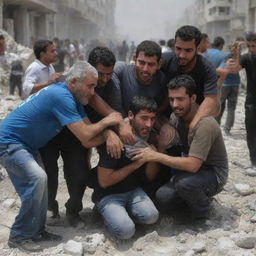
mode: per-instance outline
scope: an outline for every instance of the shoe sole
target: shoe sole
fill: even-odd
[[[36,250],[28,250],[22,247],[24,246],[20,245],[16,244],[18,243],[13,243],[12,241],[8,241],[8,245],[10,248],[19,249],[19,250],[27,253],[28,252],[32,252],[30,253],[35,252],[39,252],[44,250],[40,247]]]

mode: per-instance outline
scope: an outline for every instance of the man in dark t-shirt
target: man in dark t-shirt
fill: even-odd
[[[256,71],[255,73],[256,65],[256,33],[248,33],[246,36],[246,41],[248,48],[249,52],[245,54],[240,57],[240,63],[237,63],[235,60],[231,59],[228,60],[228,67],[232,73],[236,73],[244,68],[246,72],[247,80],[247,88],[245,106],[245,124],[247,135],[247,143],[248,147],[253,171],[256,172],[256,128],[255,130],[256,124],[256,118],[255,120],[256,114]]]
[[[169,59],[162,68],[162,69],[166,76],[168,82],[177,75],[186,74],[190,75],[194,79],[197,86],[196,92],[197,96],[197,103],[200,104],[199,110],[190,124],[189,131],[190,138],[192,136],[194,128],[200,119],[206,116],[217,116],[219,109],[219,103],[217,93],[217,77],[215,69],[209,61],[197,52],[198,46],[201,40],[201,32],[195,27],[186,25],[180,28],[176,31],[175,38],[175,52],[170,55]]]
[[[97,169],[98,183],[94,188],[92,199],[96,205],[97,209],[104,219],[107,227],[111,234],[121,239],[127,239],[133,236],[135,232],[135,223],[146,224],[152,224],[156,222],[158,218],[158,212],[151,200],[140,186],[141,178],[146,176],[149,180],[154,178],[155,174],[155,163],[150,163],[143,165],[138,161],[132,162],[129,155],[129,151],[131,146],[127,146],[119,159],[112,158],[107,152],[105,144],[99,148],[100,159]],[[153,99],[140,96],[133,99],[128,116],[131,125],[136,138],[136,142],[132,147],[145,147],[153,127],[156,116],[157,105]]]

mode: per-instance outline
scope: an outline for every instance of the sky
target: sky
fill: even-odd
[[[177,27],[177,21],[181,18],[182,12],[185,8],[192,4],[196,0],[116,0],[116,9],[115,18],[118,38],[121,40],[125,39],[129,41],[135,41],[136,44],[143,40],[148,39],[152,39],[156,40],[163,39],[167,40],[174,37],[174,34]]]

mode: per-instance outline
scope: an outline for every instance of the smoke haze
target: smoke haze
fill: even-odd
[[[115,17],[117,29],[117,35],[120,40],[125,39],[129,41],[135,41],[136,44],[145,39],[152,39],[156,40],[173,38],[175,31],[178,27],[177,23],[181,16],[184,9],[194,2],[194,0],[125,0],[116,0],[116,12]]]

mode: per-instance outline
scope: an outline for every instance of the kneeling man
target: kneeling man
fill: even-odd
[[[131,161],[129,154],[130,146],[126,147],[125,151],[123,151],[120,159],[114,159],[107,153],[106,146],[104,145],[99,148],[100,159],[97,169],[98,181],[99,185],[94,188],[94,192],[92,198],[96,205],[97,209],[102,216],[107,227],[111,234],[121,239],[128,239],[134,235],[135,231],[135,223],[146,224],[154,224],[158,219],[159,213],[151,200],[139,185],[142,178],[146,176],[149,180],[153,179],[156,171],[155,163],[148,163],[145,165],[140,161]],[[141,97],[134,97],[128,115],[129,120],[136,138],[136,142],[134,147],[142,147],[148,146],[147,141],[149,139],[156,117],[157,104],[151,98]]]

